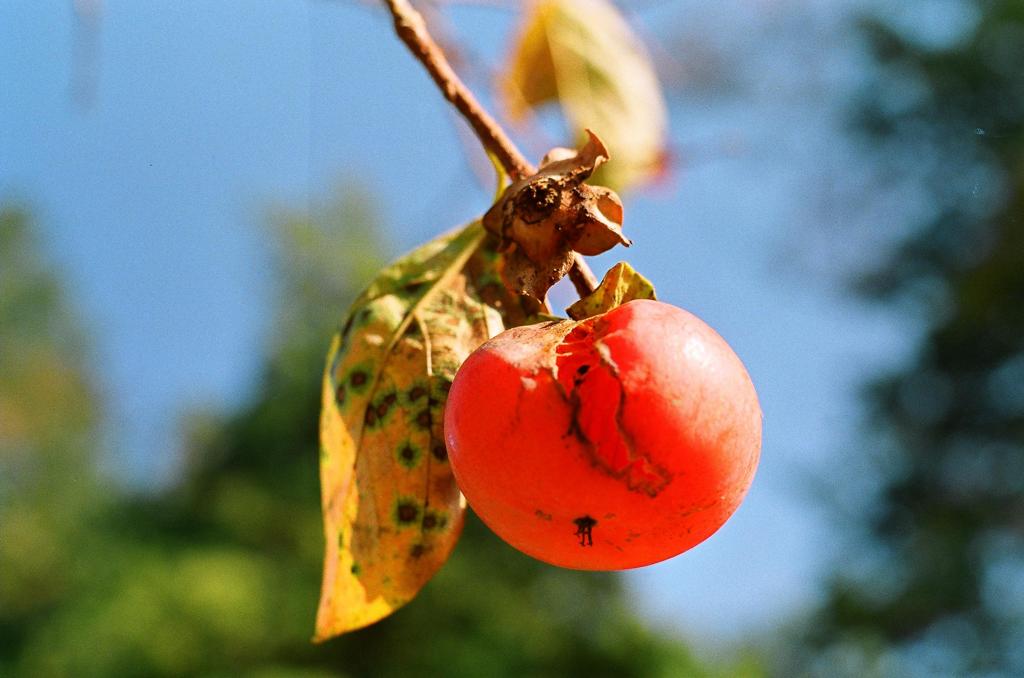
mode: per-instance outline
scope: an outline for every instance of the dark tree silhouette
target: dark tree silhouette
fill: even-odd
[[[1024,242],[1024,8],[1024,2],[1003,0],[974,3],[981,16],[954,45],[936,48],[877,21],[865,26],[881,69],[860,111],[859,128],[893,170],[912,164],[924,168],[933,216],[912,228],[912,234],[885,263],[861,281],[862,292],[922,317],[926,329],[913,358],[904,368],[876,381],[866,393],[886,470],[879,501],[866,514],[872,566],[861,572],[840,572],[831,586],[828,603],[809,633],[813,669],[860,675],[906,670],[924,675],[1024,675]]]

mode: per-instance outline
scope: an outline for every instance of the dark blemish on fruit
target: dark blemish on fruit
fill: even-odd
[[[368,376],[365,372],[361,371],[354,371],[349,378],[351,385],[357,388],[366,384],[368,380]]]
[[[617,514],[613,513],[606,513],[603,517],[604,520],[610,520],[615,518]]]
[[[420,427],[424,429],[428,429],[431,427],[432,419],[429,409],[420,412],[417,416],[415,420],[416,424]]]
[[[337,386],[335,393],[335,400],[338,405],[344,405],[345,401],[346,393],[344,384],[342,383]]]
[[[350,569],[351,573],[352,574],[358,577],[361,571],[360,565],[357,563],[353,563]]]
[[[447,452],[446,445],[440,442],[435,442],[432,446],[431,452],[433,457],[439,461],[447,461],[448,457]]]
[[[540,509],[535,509],[534,515],[538,518],[547,521],[552,521],[552,515],[543,511]]]
[[[414,293],[421,289],[425,283],[421,281],[413,281],[403,285],[403,290],[410,293]]]
[[[406,526],[414,523],[420,518],[420,506],[416,503],[407,499],[402,499],[396,504],[395,515],[396,521],[401,525]]]
[[[578,527],[574,535],[578,537],[581,546],[593,546],[592,531],[598,521],[588,515],[577,518],[572,522]]]
[[[426,390],[421,386],[414,386],[409,392],[408,397],[411,402],[414,402],[425,396],[427,394]]]
[[[410,556],[415,559],[422,557],[426,551],[426,547],[422,544],[414,544],[410,550]]]
[[[368,408],[365,413],[364,418],[366,426],[374,427],[377,422],[377,416],[375,410],[372,408]]]
[[[576,370],[576,374],[580,376],[584,375],[588,372],[590,368],[590,364],[583,364]]]
[[[382,402],[377,405],[376,409],[376,413],[379,418],[383,418],[387,415],[389,408],[387,404]]]

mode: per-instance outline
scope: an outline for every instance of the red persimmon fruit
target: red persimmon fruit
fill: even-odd
[[[556,321],[510,329],[487,342],[469,356],[456,375],[447,401],[444,427],[450,462],[460,489],[481,519],[510,545],[542,561],[569,568],[593,570],[627,569],[655,563],[690,549],[717,531],[739,506],[752,481],[760,454],[762,418],[756,394],[745,367],[726,342],[700,319],[681,309],[658,301],[636,300],[582,321]]]

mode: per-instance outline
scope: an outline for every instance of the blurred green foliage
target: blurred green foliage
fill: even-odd
[[[24,210],[14,207],[0,210],[0,661],[31,638],[37,623],[78,586],[82,578],[76,553],[92,547],[89,529],[105,502],[98,490],[89,452],[96,447],[97,412],[94,406],[94,393],[81,363],[82,337],[57,281],[48,271]]]
[[[876,381],[866,394],[883,482],[877,501],[867,509],[861,567],[836,573],[825,609],[815,621],[808,639],[811,673],[827,670],[830,675],[1024,675],[1024,68],[1024,3],[1015,0],[968,3],[978,18],[958,41],[937,47],[884,23],[872,22],[865,27],[881,69],[860,111],[860,128],[892,172],[911,167],[925,176],[932,212],[893,255],[860,283],[864,292],[919,318],[925,328],[914,358],[903,368]]]
[[[510,549],[472,518],[452,560],[413,603],[377,625],[318,646],[310,643],[319,589],[322,541],[317,468],[319,383],[327,341],[351,299],[382,261],[374,218],[366,198],[352,192],[314,215],[281,212],[274,217],[275,272],[279,287],[278,323],[259,386],[247,404],[227,414],[197,413],[190,419],[185,468],[180,483],[156,495],[133,495],[101,480],[94,471],[101,404],[90,390],[74,321],[60,294],[59,280],[40,259],[27,213],[3,211],[0,253],[2,352],[0,458],[3,474],[0,537],[0,675],[27,676],[613,676],[760,676],[752,658],[720,669],[698,662],[684,645],[648,630],[631,609],[616,575],[564,571],[541,564]]]

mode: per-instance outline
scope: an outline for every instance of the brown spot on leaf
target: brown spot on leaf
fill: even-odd
[[[397,395],[392,392],[381,397],[373,408],[375,412],[377,419],[384,419],[387,415],[392,407],[397,401]]]
[[[414,468],[420,456],[420,450],[415,447],[411,442],[407,441],[399,446],[397,453],[399,461],[402,465],[409,469]]]
[[[397,522],[401,525],[409,525],[415,523],[420,516],[420,506],[412,500],[403,499],[397,503],[395,511],[395,517]]]
[[[442,512],[432,511],[426,511],[422,521],[422,526],[424,530],[440,530],[445,528],[448,523],[448,518],[446,514]]]

